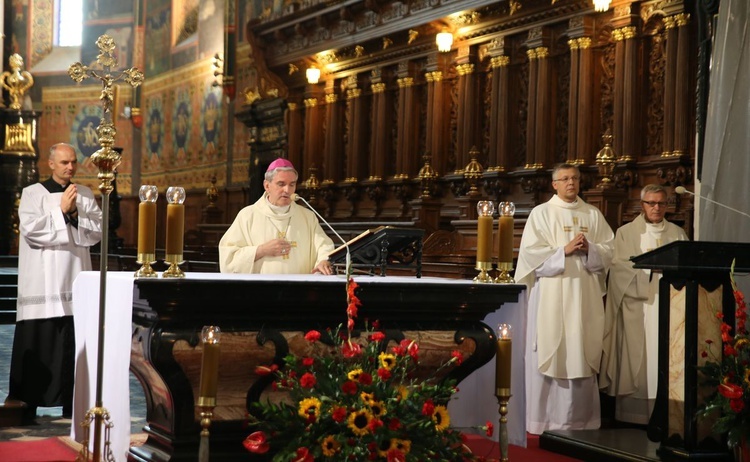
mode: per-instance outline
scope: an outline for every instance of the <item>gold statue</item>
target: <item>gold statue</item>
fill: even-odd
[[[22,100],[27,90],[33,86],[34,80],[31,74],[27,71],[22,71],[23,65],[23,58],[18,54],[12,54],[9,59],[11,71],[4,71],[1,78],[3,88],[9,91],[10,95],[10,109],[19,111],[22,107]]]

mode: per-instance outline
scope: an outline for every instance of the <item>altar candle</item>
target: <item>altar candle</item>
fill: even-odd
[[[478,217],[477,222],[477,262],[491,262],[492,250],[492,242],[493,220],[492,216],[495,209],[493,201],[479,201],[477,204]]]
[[[219,337],[220,329],[216,326],[204,326],[202,330],[202,345],[203,349],[199,397],[203,398],[216,398],[218,385],[219,357]]]
[[[141,200],[139,206],[138,240],[137,253],[141,255],[145,254],[150,255],[155,255],[156,225],[156,201],[158,194],[156,186],[148,185],[144,185],[140,187],[139,196]]]
[[[500,214],[499,221],[499,249],[498,262],[505,263],[513,263],[513,246],[514,220],[513,215],[515,212],[515,205],[511,202],[501,202],[499,209]]]
[[[511,327],[509,324],[500,324],[498,330],[498,335],[496,353],[496,390],[504,389],[509,391],[511,387],[511,354],[512,350]]]
[[[168,202],[167,209],[166,234],[166,255],[183,255],[184,233],[184,205],[185,193],[183,188],[179,187],[169,187],[167,193],[167,198]]]

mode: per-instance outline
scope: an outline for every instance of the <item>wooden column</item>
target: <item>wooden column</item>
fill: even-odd
[[[375,181],[384,179],[385,173],[385,161],[387,157],[388,142],[389,138],[387,131],[388,126],[387,121],[388,116],[387,109],[387,104],[385,92],[386,84],[381,82],[371,84],[372,94],[373,92],[371,143],[371,153],[369,165],[369,170],[370,174],[369,179]]]
[[[346,181],[351,182],[355,182],[367,178],[367,164],[366,159],[368,147],[367,142],[367,135],[369,131],[368,121],[361,89],[356,86],[356,79],[354,85],[349,87],[346,92],[348,125],[347,138],[346,167]]]
[[[619,28],[612,31],[612,38],[615,44],[614,82],[613,99],[612,149],[616,155],[620,155],[623,151],[623,120],[625,100],[624,90],[625,74],[625,48],[623,28]]]
[[[475,129],[477,123],[475,114],[476,100],[476,96],[474,70],[475,66],[471,63],[464,63],[456,66],[456,70],[458,74],[458,87],[457,136],[456,171],[463,171],[463,169],[470,161],[469,154],[470,150],[477,144]]]
[[[570,51],[570,75],[569,94],[568,117],[568,144],[567,163],[574,163],[578,155],[578,146],[577,141],[579,120],[578,122],[579,76],[579,61],[580,54],[578,38],[573,38],[567,41]]]
[[[592,41],[590,37],[579,37],[578,42],[579,54],[578,105],[577,118],[578,116],[577,133],[577,154],[575,163],[581,165],[588,165],[592,163],[595,155],[594,151],[592,147],[593,91],[594,84],[593,79],[594,72],[593,65],[593,53],[591,47]],[[552,159],[551,149],[547,148],[547,163]],[[550,113],[548,120],[552,117]]]
[[[326,107],[326,120],[323,174],[324,184],[337,182],[341,179],[341,170],[343,155],[342,116],[341,109],[341,105],[338,99],[338,95],[334,93],[329,93],[325,95]]]
[[[638,85],[637,81],[638,77],[637,71],[638,67],[637,44],[635,39],[637,30],[635,26],[623,27],[622,30],[625,50],[623,67],[624,67],[622,88],[623,92],[622,140],[621,144],[620,151],[615,150],[615,154],[619,156],[618,160],[623,161],[630,161],[636,159],[639,148],[639,133],[637,117],[638,115],[638,97],[637,93]]]
[[[675,83],[677,79],[677,37],[676,20],[675,16],[668,16],[664,18],[664,23],[666,31],[666,59],[664,75],[664,95],[663,112],[664,110],[662,157],[671,157],[674,150],[675,92]]]
[[[550,132],[554,127],[551,123],[551,115],[550,100],[551,102],[550,88],[549,49],[546,47],[537,47],[535,51],[537,66],[536,90],[535,130],[534,134],[535,140],[534,163],[534,168],[541,168],[549,164],[551,158],[550,151]]]
[[[287,157],[298,169],[302,167],[302,157],[304,133],[303,128],[302,112],[299,107],[298,103],[289,102],[286,116],[287,120],[288,133],[287,150]]]
[[[526,168],[540,168],[535,164],[536,154],[536,126],[537,118],[536,114],[537,108],[537,91],[538,71],[537,48],[527,50],[527,54],[529,61],[528,105],[527,112],[526,143]]]
[[[509,56],[502,55],[491,58],[490,64],[492,71],[492,91],[490,121],[490,133],[488,170],[503,171],[510,169],[509,154],[509,123],[510,118],[509,109],[509,74],[508,70]]]
[[[297,167],[301,177],[306,178],[306,173],[310,167],[322,168],[322,143],[323,139],[321,134],[322,130],[319,102],[315,96],[304,100],[305,108],[305,130],[303,158],[302,165]]]
[[[693,99],[689,97],[690,70],[689,72],[690,36],[690,32],[688,26],[690,17],[688,13],[675,14],[675,20],[677,28],[677,53],[675,91],[675,118],[673,156],[678,156],[687,154],[689,148],[690,136],[689,102]]]
[[[397,80],[399,88],[398,125],[396,156],[396,174],[393,178],[402,179],[407,179],[416,175],[417,171],[417,163],[419,156],[418,148],[419,124],[418,118],[419,112],[416,99],[414,93],[414,81],[413,77],[404,77]]]
[[[426,140],[427,149],[431,155],[431,164],[436,171],[444,173],[448,171],[447,159],[449,132],[446,121],[450,118],[445,116],[446,112],[445,104],[446,98],[444,97],[445,89],[443,78],[443,74],[440,70],[425,73],[425,78],[427,82],[427,109]]]

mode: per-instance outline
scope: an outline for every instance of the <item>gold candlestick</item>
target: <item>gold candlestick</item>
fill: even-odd
[[[156,186],[152,185],[142,185],[139,191],[139,197],[141,201],[139,205],[138,237],[137,258],[137,262],[143,265],[135,274],[135,277],[156,277],[158,276],[151,266],[156,260],[155,250],[156,232],[156,201],[158,197],[158,190]]]
[[[217,326],[204,326],[201,332],[202,346],[203,350],[198,403],[197,404],[200,409],[201,423],[201,429],[198,462],[208,462],[209,458],[209,429],[216,401],[218,385],[219,361],[220,350],[219,345],[221,329]]]
[[[498,238],[499,242],[498,265],[499,274],[495,280],[498,283],[515,283],[514,279],[509,275],[513,268],[513,258],[514,220],[515,206],[513,202],[501,202],[499,205],[499,219]]]
[[[511,396],[512,344],[512,329],[510,324],[502,324],[498,326],[496,357],[496,391],[495,393],[499,403],[499,412],[500,416],[498,429],[499,433],[500,460],[505,462],[509,461],[508,450],[508,440],[507,421],[508,403]]]
[[[488,283],[493,281],[486,272],[492,268],[491,260],[492,250],[492,240],[493,216],[495,209],[494,201],[478,201],[477,206],[478,217],[477,220],[477,248],[476,269],[481,272],[473,279],[476,282]]]
[[[181,187],[169,187],[167,191],[167,199],[168,203],[167,208],[166,237],[166,249],[165,262],[170,264],[169,268],[163,273],[163,278],[183,278],[186,274],[177,266],[183,262],[184,224],[184,212],[185,190]]]

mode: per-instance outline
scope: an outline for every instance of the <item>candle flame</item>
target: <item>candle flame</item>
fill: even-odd
[[[500,324],[498,327],[498,336],[500,339],[507,340],[511,339],[511,332],[512,328],[510,324]]]

